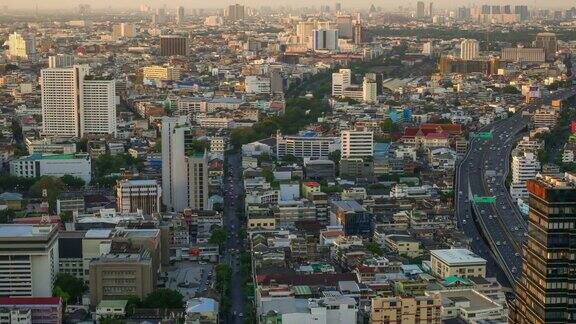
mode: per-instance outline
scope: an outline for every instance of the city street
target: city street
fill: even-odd
[[[237,212],[241,202],[241,196],[243,191],[242,180],[241,155],[237,153],[232,153],[227,155],[226,162],[227,169],[224,182],[224,225],[228,235],[225,251],[221,262],[229,264],[232,270],[231,287],[230,297],[231,303],[231,313],[229,318],[224,320],[225,323],[244,323],[244,298],[242,278],[240,271],[240,252],[243,248],[243,244],[239,235],[242,225]]]

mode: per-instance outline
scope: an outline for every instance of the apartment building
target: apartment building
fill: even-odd
[[[58,237],[58,228],[53,225],[31,225],[9,224],[0,224],[0,296],[19,296],[42,297],[51,297],[54,281],[59,270]]]
[[[469,250],[453,248],[454,249],[434,250],[430,251],[431,257],[431,269],[433,274],[441,278],[446,278],[451,276],[466,277],[486,277],[486,260],[478,256]]]
[[[133,213],[139,210],[144,214],[149,215],[160,212],[161,202],[161,197],[162,189],[156,180],[133,180],[125,179],[117,181],[116,190],[116,195],[117,211],[120,213]]]

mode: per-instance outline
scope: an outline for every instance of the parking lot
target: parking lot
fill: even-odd
[[[177,290],[187,299],[200,295],[209,288],[213,279],[214,265],[206,262],[188,261],[181,261],[176,263],[167,270],[166,288]]]

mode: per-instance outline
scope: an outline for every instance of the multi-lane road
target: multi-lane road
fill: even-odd
[[[473,251],[487,259],[489,271],[501,279],[503,273],[510,283],[514,285],[520,274],[522,260],[520,254],[527,230],[525,221],[519,212],[516,204],[511,198],[505,184],[506,178],[509,172],[510,160],[510,154],[518,138],[526,128],[530,117],[524,117],[520,111],[508,118],[497,121],[481,130],[493,133],[491,138],[474,138],[470,140],[469,150],[457,168],[455,185],[456,213],[460,227],[471,240],[471,246]],[[532,111],[541,105],[546,104],[552,99],[565,99],[574,96],[574,90],[570,89],[558,92],[522,107],[522,111]],[[496,197],[495,203],[473,203],[473,196],[486,197]]]
[[[240,324],[244,322],[244,296],[242,275],[240,271],[240,255],[243,245],[242,238],[240,234],[242,223],[238,216],[237,210],[241,202],[240,198],[243,190],[242,181],[241,156],[237,153],[229,153],[226,158],[227,170],[224,179],[224,226],[228,234],[224,256],[224,262],[229,264],[232,270],[230,294],[231,308],[227,318],[223,319],[223,322]]]

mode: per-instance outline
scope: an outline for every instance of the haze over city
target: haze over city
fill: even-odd
[[[389,1],[185,1],[59,1],[3,0],[0,4],[0,324],[121,323],[284,324],[495,323],[526,324],[576,323],[576,78],[574,72],[576,44],[576,4],[572,1]]]

